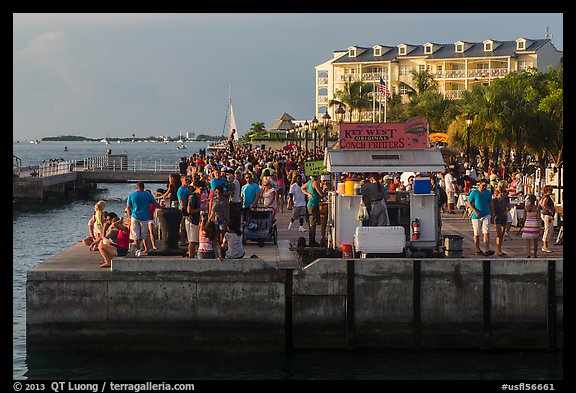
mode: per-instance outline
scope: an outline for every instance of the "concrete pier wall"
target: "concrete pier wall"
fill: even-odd
[[[563,348],[563,259],[544,260],[500,259],[487,260],[445,259],[320,259],[302,269],[278,269],[259,259],[225,260],[222,264],[210,260],[194,261],[170,258],[155,257],[138,259],[120,258],[113,260],[113,271],[49,270],[38,267],[28,272],[27,289],[27,319],[29,345],[43,347],[75,342],[83,348],[175,350],[277,351],[293,348],[523,348],[558,349]]]

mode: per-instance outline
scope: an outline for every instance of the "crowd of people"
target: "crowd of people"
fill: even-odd
[[[173,206],[181,210],[182,218],[179,229],[180,246],[187,246],[186,257],[204,259],[244,258],[245,254],[242,239],[242,225],[247,222],[248,212],[258,206],[271,210],[274,221],[277,213],[292,210],[288,231],[298,221],[298,232],[308,232],[309,244],[313,246],[326,245],[327,195],[333,183],[330,175],[306,176],[304,170],[305,156],[295,149],[283,150],[264,149],[250,144],[234,144],[234,148],[218,150],[210,156],[198,153],[180,159],[179,172],[170,174],[165,188],[157,189],[154,194],[141,182],[136,183],[136,190],[128,196],[124,219],[105,211],[105,201],[97,201],[89,226],[89,236],[84,240],[91,250],[100,252],[103,258],[100,267],[109,267],[113,257],[126,255],[131,251],[137,258],[157,249],[154,224],[155,210]],[[512,173],[502,180],[496,167],[479,174],[474,170],[461,171],[458,166],[451,166],[441,173],[411,173],[404,183],[402,173],[374,173],[344,174],[360,181],[362,198],[368,214],[366,225],[375,226],[391,225],[386,206],[387,193],[391,191],[409,191],[413,189],[415,176],[430,176],[430,188],[438,194],[439,212],[456,215],[456,196],[463,193],[468,194],[467,207],[471,216],[476,254],[488,256],[495,253],[490,249],[489,228],[493,223],[496,232],[496,255],[506,256],[502,248],[503,241],[510,239],[509,231],[511,226],[510,197],[523,197],[522,174]],[[525,199],[525,220],[522,237],[527,241],[527,254],[536,257],[540,226],[544,227],[542,252],[550,252],[549,248],[553,229],[554,203],[550,197],[552,188],[547,186],[541,199],[535,202],[532,197]],[[442,226],[439,213],[439,234]],[[480,248],[480,233],[484,250]],[[317,242],[317,226],[320,230]]]

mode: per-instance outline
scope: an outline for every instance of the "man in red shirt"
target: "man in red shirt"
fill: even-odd
[[[398,175],[394,176],[393,183],[389,185],[388,191],[392,191],[399,190],[400,186],[400,177],[401,176]]]

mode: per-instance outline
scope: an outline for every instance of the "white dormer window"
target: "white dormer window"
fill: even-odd
[[[349,57],[354,58],[352,57],[356,57],[357,53],[357,52],[356,48],[352,47],[350,48],[349,49]]]
[[[374,56],[382,56],[382,48],[380,47],[375,47],[374,50]]]
[[[487,52],[492,52],[493,48],[493,41],[489,40],[485,40],[487,41],[484,41],[484,51]]]
[[[524,39],[519,39],[515,42],[517,42],[517,46],[516,50],[519,51],[524,51],[526,48],[526,40]]]
[[[406,55],[406,49],[407,49],[406,45],[399,45],[398,48],[398,54],[401,55]]]
[[[432,52],[433,46],[431,45],[425,45],[424,48],[424,53],[427,54],[432,54]]]
[[[463,53],[464,51],[464,43],[462,42],[458,42],[456,43],[455,44],[455,53]]]

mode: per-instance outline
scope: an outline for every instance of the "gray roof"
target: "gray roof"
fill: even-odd
[[[295,128],[295,126],[291,120],[295,120],[293,117],[286,113],[283,113],[281,116],[276,119],[277,120],[270,128],[270,130],[274,130],[281,131],[291,130]]]
[[[418,45],[406,44],[410,49],[410,46],[415,46],[414,50],[408,51],[407,55],[399,56],[397,47],[380,56],[374,56],[373,48],[355,46],[365,50],[357,56],[351,59],[347,53],[332,63],[362,63],[371,62],[394,61],[402,58],[419,57],[436,60],[441,59],[475,58],[496,57],[516,57],[518,52],[516,50],[516,41],[502,41],[494,40],[494,47],[492,52],[484,52],[484,42],[465,42],[471,46],[462,53],[456,53],[454,43],[434,44],[434,52],[431,54],[424,54],[424,44]],[[551,41],[547,39],[527,39],[527,43],[530,43],[523,52],[528,52],[535,51]],[[436,45],[442,46],[436,51]]]
[[[445,166],[443,157],[439,148],[432,148],[428,149],[402,149],[380,150],[359,150],[329,149],[324,158],[324,164],[329,172],[404,172],[408,171],[431,172],[440,172],[444,170]]]

